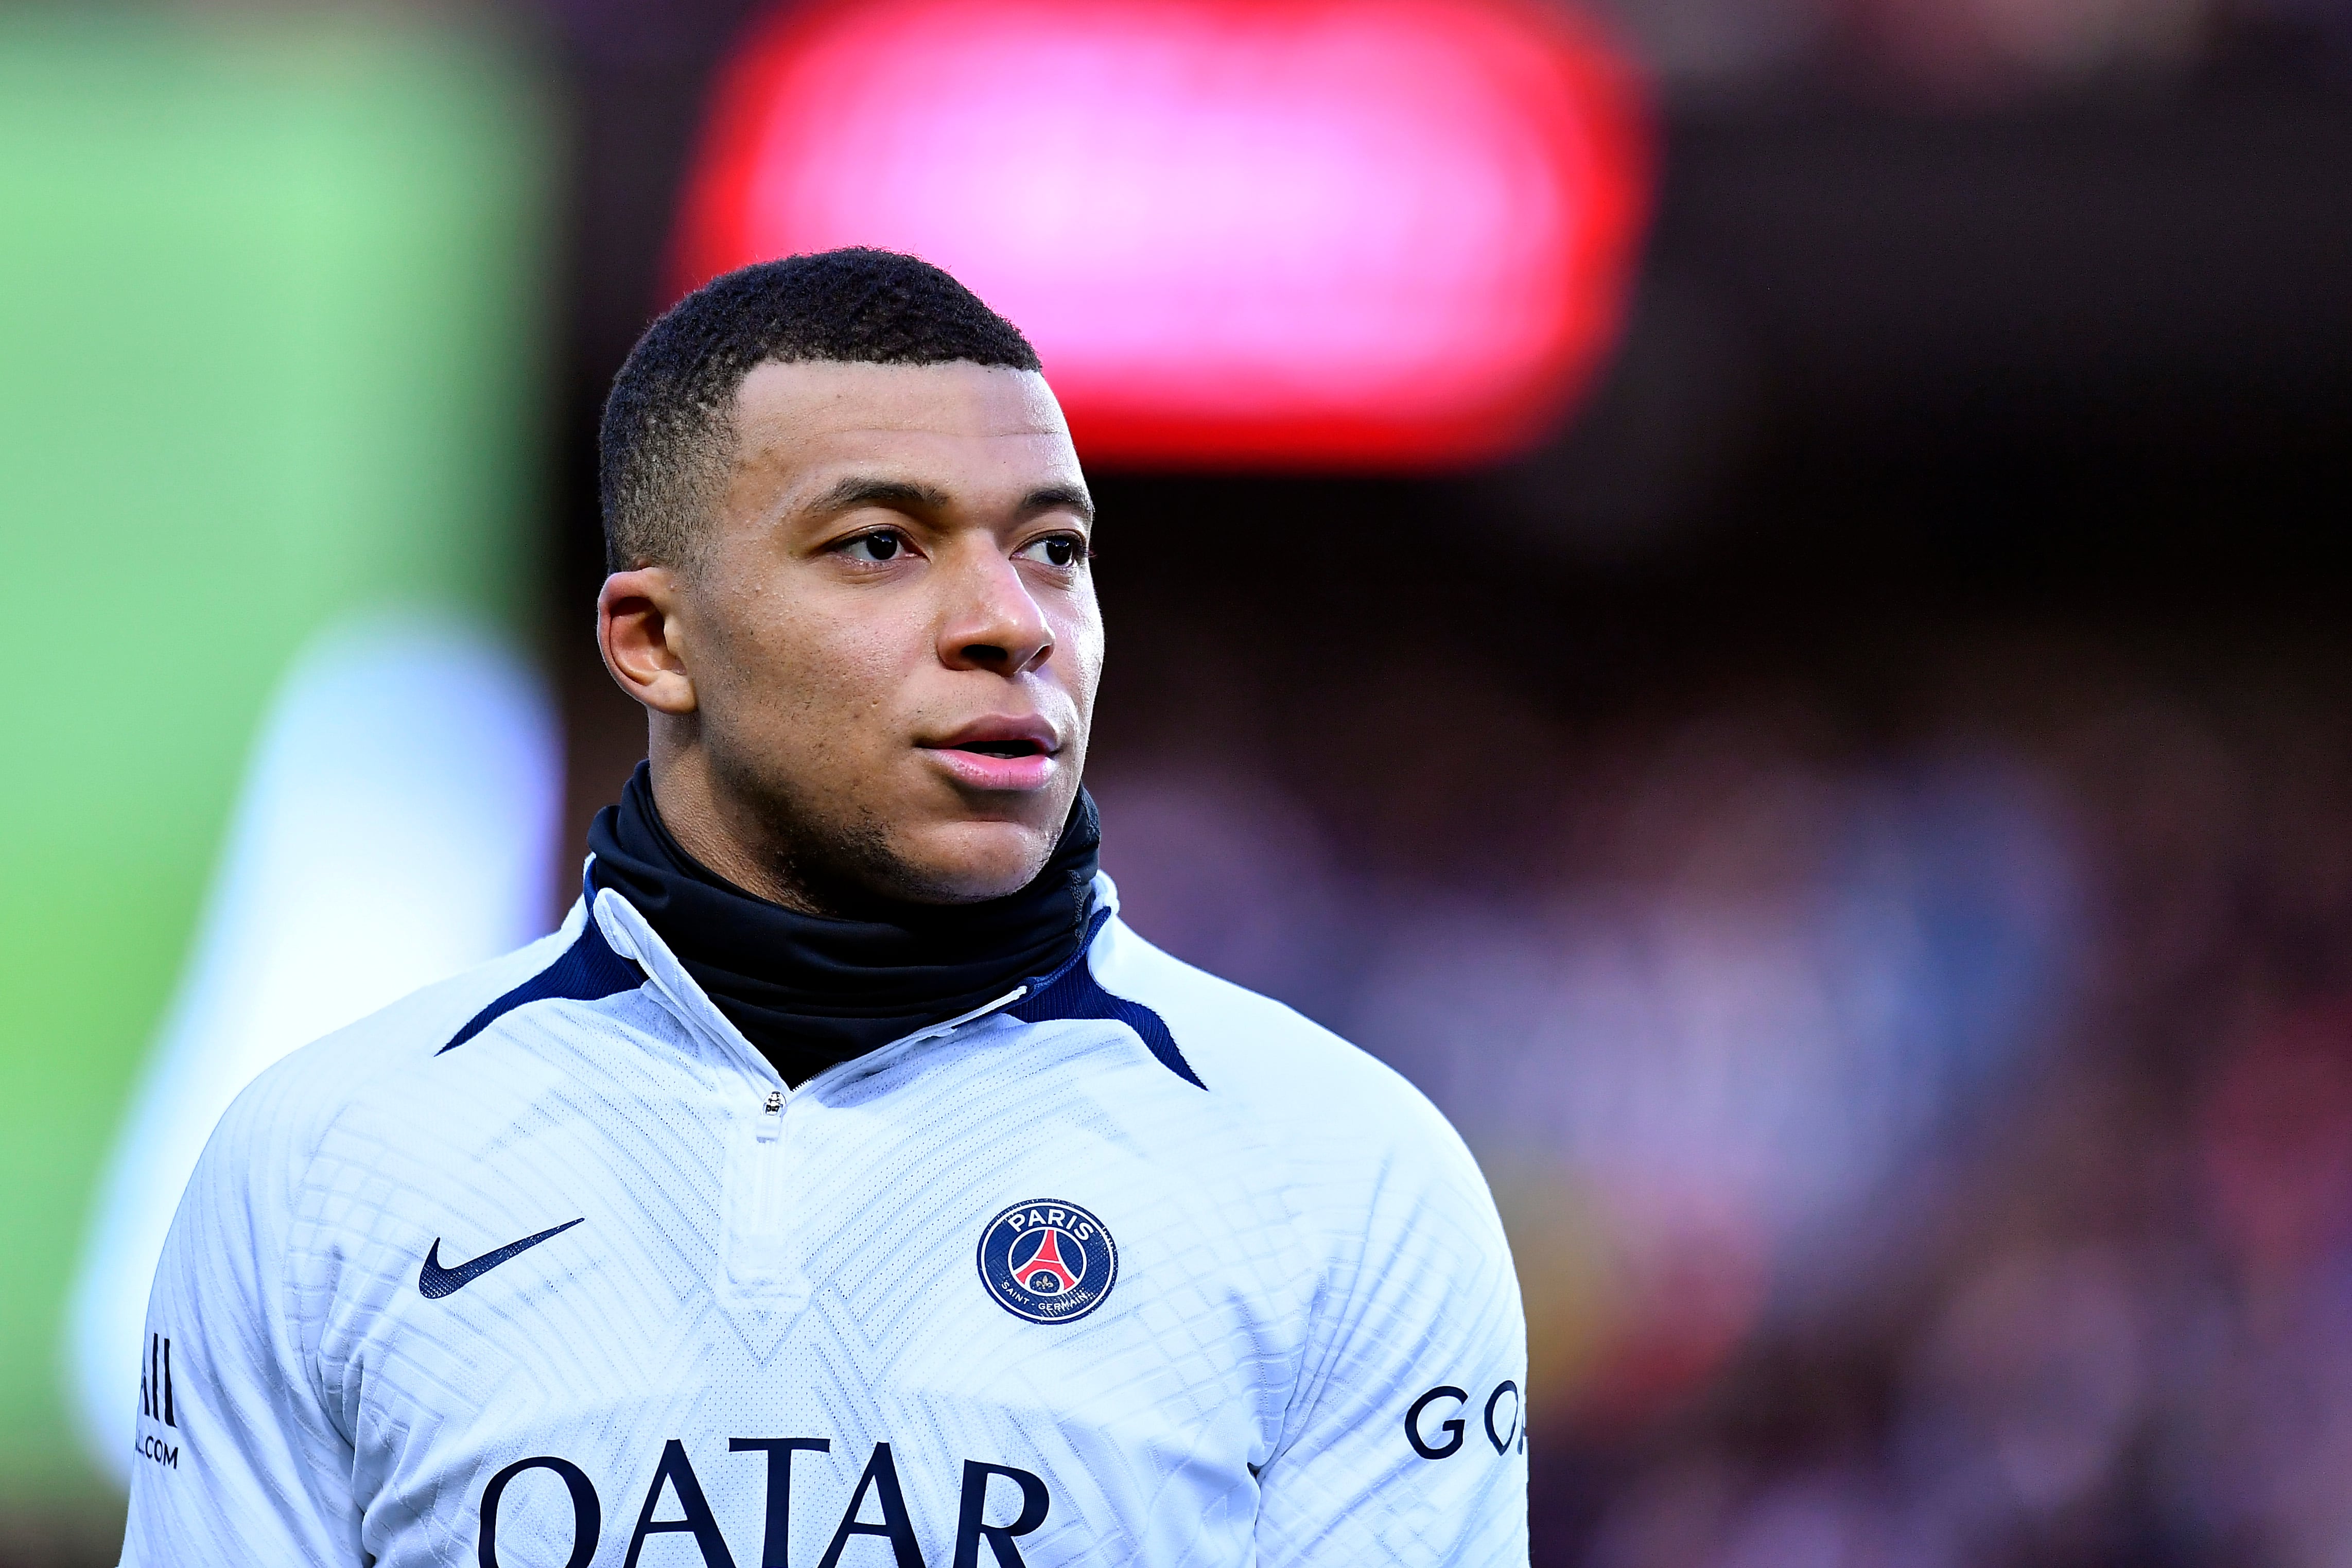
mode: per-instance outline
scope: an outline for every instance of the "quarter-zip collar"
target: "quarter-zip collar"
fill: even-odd
[[[788,1082],[795,1083],[928,1026],[984,1009],[1026,980],[1060,970],[1080,950],[1090,926],[1100,828],[1092,801],[1081,791],[1051,859],[1032,883],[1010,896],[965,906],[902,905],[866,920],[837,920],[803,914],[760,899],[703,867],[679,846],[659,818],[646,767],[641,763],[615,805],[600,814],[591,832],[590,886],[620,895],[656,933],[696,987]]]
[[[749,1076],[792,1099],[824,1082],[865,1076],[908,1049],[990,1016],[1040,993],[1081,963],[1118,908],[1117,889],[1108,876],[1097,873],[1089,890],[1094,912],[1080,946],[1051,972],[1028,978],[965,1013],[926,1025],[795,1084],[787,1084],[774,1065],[743,1034],[703,990],[642,913],[619,893],[589,887],[586,918],[595,921],[613,951],[640,966],[656,994],[687,1026],[713,1043]]]

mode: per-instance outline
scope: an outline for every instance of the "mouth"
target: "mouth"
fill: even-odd
[[[1037,741],[1024,738],[999,740],[972,741],[940,749],[956,750],[985,756],[1006,758],[1048,755],[1046,749]]]
[[[1027,792],[1045,788],[1056,771],[1057,736],[1043,720],[992,718],[977,721],[952,734],[920,745],[956,783],[969,789],[992,792]]]

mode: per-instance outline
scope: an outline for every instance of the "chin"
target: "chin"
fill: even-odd
[[[1034,879],[1051,857],[1058,840],[1059,821],[1052,832],[1003,821],[969,821],[940,825],[914,836],[914,841],[904,846],[898,859],[913,884],[907,896],[924,902],[979,902],[1016,892]]]

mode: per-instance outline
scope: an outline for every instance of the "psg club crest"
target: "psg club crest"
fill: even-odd
[[[1090,1211],[1064,1200],[1039,1200],[1011,1205],[993,1218],[983,1233],[978,1253],[979,1270],[985,1289],[1004,1310],[1028,1321],[1047,1324],[1073,1321],[1094,1310],[1109,1293],[1117,1275],[1117,1252],[1109,1233]]]

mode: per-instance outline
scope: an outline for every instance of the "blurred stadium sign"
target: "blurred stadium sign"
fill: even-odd
[[[723,74],[676,237],[680,289],[759,259],[857,243],[908,251],[949,268],[1034,341],[1089,459],[1135,466],[1400,469],[1473,463],[1522,447],[1551,429],[1612,342],[1648,195],[1648,129],[1634,74],[1596,33],[1559,13],[1489,0],[824,0],[772,13]]]

